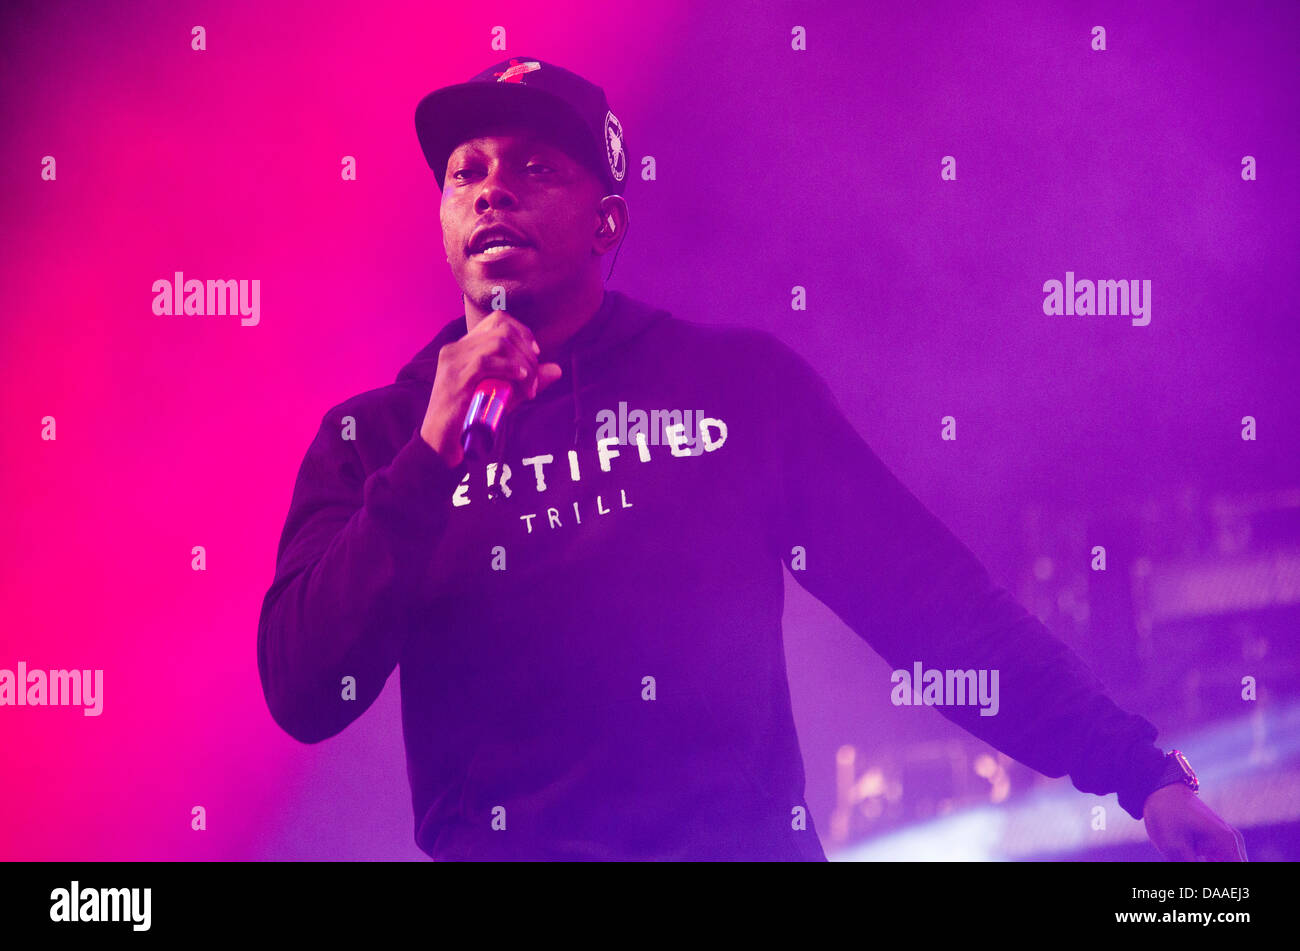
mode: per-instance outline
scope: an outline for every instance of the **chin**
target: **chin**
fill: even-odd
[[[491,282],[475,282],[467,289],[462,289],[466,298],[474,303],[477,308],[483,311],[490,311],[499,297],[495,288],[500,288],[504,291],[506,310],[510,311],[512,302],[518,297],[524,297],[527,293],[526,285],[517,279],[502,278]]]
[[[482,310],[490,310],[497,295],[495,288],[501,288],[504,292],[507,312],[512,310],[512,302],[526,302],[545,293],[545,288],[541,287],[535,279],[531,280],[525,277],[503,276],[496,278],[483,278],[472,283],[472,292],[467,292],[466,296],[473,300]]]

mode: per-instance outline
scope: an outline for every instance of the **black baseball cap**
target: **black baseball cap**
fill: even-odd
[[[572,72],[534,57],[518,56],[493,65],[463,83],[440,88],[424,97],[416,107],[415,124],[422,150],[441,190],[450,153],[479,129],[499,121],[520,123],[544,134],[590,168],[612,194],[623,194],[628,164],[621,123],[610,110],[604,90]]]

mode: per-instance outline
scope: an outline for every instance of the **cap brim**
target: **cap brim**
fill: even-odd
[[[417,134],[426,159],[441,189],[450,153],[475,132],[494,124],[517,124],[544,132],[562,144],[591,153],[597,146],[587,125],[565,101],[543,90],[517,83],[487,82],[468,82],[439,89],[425,96],[417,106],[415,117]]]

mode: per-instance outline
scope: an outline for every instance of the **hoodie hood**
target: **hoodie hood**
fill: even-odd
[[[540,403],[560,398],[566,393],[573,402],[573,445],[577,447],[581,417],[581,395],[583,390],[601,378],[604,365],[601,357],[626,346],[669,314],[665,310],[653,308],[618,291],[606,289],[600,306],[592,318],[561,346],[551,360],[560,364],[565,376],[534,398]],[[431,384],[435,378],[439,352],[443,346],[460,339],[468,333],[466,315],[462,315],[450,322],[398,372],[396,383],[414,381]],[[506,413],[493,455],[498,457],[502,454],[514,413]]]

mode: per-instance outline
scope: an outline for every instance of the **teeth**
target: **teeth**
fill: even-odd
[[[519,247],[512,244],[497,244],[475,253],[481,255],[490,255]]]

